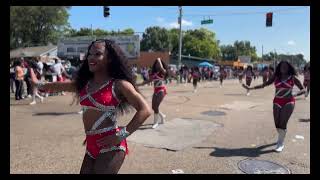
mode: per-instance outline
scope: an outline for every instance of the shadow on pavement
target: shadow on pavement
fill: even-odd
[[[217,88],[219,87],[213,86],[208,86],[206,87],[206,86],[202,88]]]
[[[145,125],[141,125],[138,129],[139,130],[152,129],[152,125],[154,124],[143,124]]]
[[[308,119],[299,119],[299,122],[310,122],[310,118]]]
[[[56,116],[67,115],[74,114],[78,114],[78,112],[45,112],[43,113],[34,113],[33,116],[48,116],[46,115],[52,116]]]
[[[179,90],[175,91],[172,91],[172,93],[188,93],[189,91],[189,93],[193,91],[191,90]]]
[[[205,112],[201,112],[201,114],[211,116],[222,116],[226,115],[226,113],[222,111],[203,111]]]
[[[230,96],[245,96],[245,93],[227,93],[229,94],[225,94],[223,95]]]
[[[10,106],[30,106],[30,104],[28,103],[10,103]]]
[[[265,148],[276,145],[276,143],[272,143],[272,144],[263,145],[258,147],[250,148],[242,148],[232,149],[213,147],[194,147],[192,148],[203,149],[214,149],[214,151],[210,153],[210,156],[221,157],[225,157],[240,156],[253,157],[257,157],[261,155],[261,154],[265,154],[275,152],[274,150],[262,150]]]

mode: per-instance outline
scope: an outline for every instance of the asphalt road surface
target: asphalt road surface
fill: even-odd
[[[310,174],[310,98],[298,97],[294,112],[288,124],[288,132],[285,141],[285,148],[281,154],[273,151],[277,137],[276,130],[274,126],[272,110],[272,101],[275,87],[271,86],[260,90],[252,91],[250,96],[246,96],[246,93],[237,80],[226,80],[223,87],[219,88],[219,81],[202,82],[197,92],[193,93],[192,84],[178,84],[174,82],[168,86],[168,94],[160,107],[161,111],[167,115],[166,120],[168,122],[176,118],[186,119],[192,121],[207,121],[220,125],[207,135],[197,142],[190,136],[190,141],[194,142],[181,150],[175,151],[163,148],[147,147],[142,142],[128,141],[129,153],[119,173],[124,174],[138,174],[142,173],[155,174],[172,174],[174,170],[179,169],[188,174],[219,174],[230,173],[234,174],[243,173],[237,166],[238,162],[247,158],[251,158],[271,161],[289,168],[293,174]],[[55,96],[46,98],[43,104],[29,105],[31,99],[15,101],[12,93],[10,104],[10,173],[21,173],[78,174],[86,148],[82,144],[85,137],[81,116],[77,113],[80,109],[80,105],[72,105],[72,93],[65,96]],[[151,86],[145,86],[140,88],[150,104],[153,90]],[[142,132],[150,128],[153,121],[153,114],[138,131]],[[132,113],[120,118],[119,125],[126,125],[135,113]],[[262,82],[262,78],[253,81],[253,86]],[[176,132],[183,132],[184,125],[180,126]],[[156,144],[158,139],[150,135]],[[181,138],[181,141],[187,141],[189,138]]]

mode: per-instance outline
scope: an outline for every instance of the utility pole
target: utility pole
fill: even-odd
[[[96,40],[96,37],[93,36],[93,32],[92,23],[91,25],[91,38],[92,40]]]
[[[276,67],[275,57],[276,55],[276,50],[274,48],[274,70]]]
[[[291,63],[294,67],[293,62],[293,55],[291,55]]]
[[[91,35],[93,38],[93,32],[92,23],[91,26]]]
[[[263,60],[263,44],[262,46],[262,62]]]
[[[179,70],[181,66],[181,59],[182,43],[182,6],[179,6],[179,16],[178,21],[180,30],[179,41],[179,57],[178,62],[179,60],[178,64]]]

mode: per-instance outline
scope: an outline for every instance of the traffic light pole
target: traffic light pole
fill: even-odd
[[[182,6],[179,6],[179,16],[178,21],[180,30],[179,41],[179,59],[178,59],[179,61],[178,66],[180,70],[181,64],[181,59],[182,43]]]

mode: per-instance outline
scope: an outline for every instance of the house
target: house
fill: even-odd
[[[106,39],[114,41],[121,49],[125,55],[129,60],[132,59],[137,59],[138,56],[139,58],[140,46],[139,35],[121,35],[117,36],[104,36],[100,37],[92,36],[87,36],[67,37],[61,38],[58,43],[58,57],[62,59],[74,60],[76,61],[80,60],[87,51],[90,44],[94,41],[98,39]]]
[[[161,58],[166,64],[169,64],[170,62],[170,56],[169,52],[150,52],[142,51],[141,50],[140,55],[137,59],[129,59],[129,64],[132,65],[137,65],[139,67],[152,67],[152,66],[157,58]]]
[[[45,62],[54,57],[57,57],[57,46],[51,45],[47,45],[49,46],[41,46],[31,47],[21,48],[15,49],[10,51],[10,61],[15,59],[26,58],[40,57],[42,62],[43,61]]]
[[[244,63],[247,64],[251,63],[251,57],[249,56],[238,56],[238,61],[239,59],[240,63]]]
[[[234,62],[233,61],[233,66],[237,68],[241,67],[245,68],[249,65],[253,65],[251,63],[251,57],[249,56],[238,56],[238,60]]]

